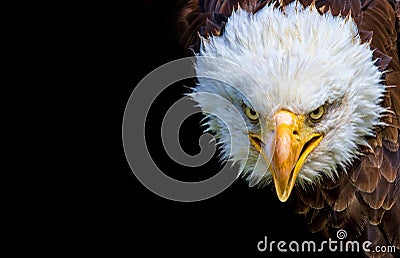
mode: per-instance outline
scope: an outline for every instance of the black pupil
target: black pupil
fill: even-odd
[[[313,112],[314,115],[318,115],[319,113],[319,109],[315,110]]]
[[[250,109],[250,113],[253,117],[254,115],[255,117],[256,113],[254,110]]]

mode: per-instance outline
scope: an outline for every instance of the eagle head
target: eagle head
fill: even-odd
[[[239,8],[229,18],[222,36],[214,36],[202,39],[200,52],[196,56],[195,68],[198,78],[198,84],[190,95],[208,116],[206,122],[210,130],[214,132],[221,147],[222,159],[240,163],[243,168],[240,174],[245,175],[251,185],[274,185],[279,199],[283,202],[288,199],[294,186],[318,183],[323,176],[335,179],[338,169],[345,170],[360,154],[360,146],[368,146],[367,137],[374,135],[374,128],[381,123],[380,118],[385,110],[380,105],[385,89],[382,83],[382,73],[374,63],[372,52],[368,43],[362,43],[355,23],[351,17],[334,16],[329,12],[322,14],[312,5],[308,7],[299,7],[294,3],[281,9],[268,5],[256,13],[251,13]],[[218,102],[210,96],[214,94],[224,98],[226,102]],[[239,118],[245,122],[239,123]]]

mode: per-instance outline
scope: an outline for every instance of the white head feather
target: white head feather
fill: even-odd
[[[251,149],[249,158],[248,151],[241,146],[249,146],[248,130],[252,130],[251,125],[246,128],[236,125],[237,117],[228,110],[232,107],[216,104],[214,99],[196,93],[206,92],[217,94],[227,99],[240,110],[242,103],[246,103],[259,113],[261,125],[265,124],[277,110],[285,109],[297,114],[307,114],[325,103],[331,104],[332,108],[315,128],[325,136],[319,145],[308,157],[298,176],[297,183],[315,182],[323,174],[334,178],[337,168],[346,168],[359,153],[357,148],[368,145],[365,136],[372,136],[374,127],[379,124],[380,115],[386,110],[379,106],[385,89],[381,82],[381,73],[375,65],[369,45],[361,43],[355,23],[351,18],[335,17],[328,13],[322,15],[313,7],[299,9],[294,3],[285,8],[284,12],[272,6],[266,6],[255,14],[239,9],[229,17],[223,36],[202,39],[201,50],[197,57],[196,70],[200,82],[192,95],[204,112],[209,113],[208,125],[215,133],[222,147],[224,158],[246,164],[244,171],[250,180],[271,179],[267,162],[260,160],[256,165],[258,153]],[[231,147],[230,140],[231,136],[243,144]],[[232,127],[230,136],[224,124],[214,116],[216,116]],[[219,77],[220,81],[206,79]],[[210,60],[201,57],[216,58]]]

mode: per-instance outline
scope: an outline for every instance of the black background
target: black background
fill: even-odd
[[[121,137],[117,135],[115,152],[119,155],[111,169],[105,169],[106,180],[101,186],[101,200],[95,227],[90,236],[97,236],[91,249],[101,252],[110,252],[118,257],[144,257],[156,255],[175,257],[190,257],[194,255],[201,255],[207,257],[229,257],[237,255],[247,257],[286,256],[282,253],[261,253],[257,251],[257,243],[266,236],[271,240],[279,241],[306,240],[321,240],[318,235],[308,233],[304,217],[295,214],[288,203],[280,203],[273,191],[269,189],[249,188],[243,178],[237,181],[226,190],[213,198],[198,202],[185,203],[168,200],[156,195],[145,188],[136,178],[129,167],[124,154]],[[114,120],[120,127],[122,122],[125,106],[134,87],[145,75],[162,64],[184,56],[185,51],[178,43],[175,27],[176,15],[180,5],[171,0],[137,1],[130,9],[123,12],[124,30],[122,31],[124,50],[122,57],[125,61],[123,70],[127,72],[125,84],[118,86],[119,97],[117,102],[118,114]],[[152,107],[146,127],[146,135],[151,153],[155,161],[168,176],[185,181],[192,181],[209,178],[218,171],[219,163],[214,159],[204,167],[193,169],[180,166],[170,161],[162,148],[160,140],[160,126],[162,117],[171,104],[189,90],[183,85],[190,85],[190,80],[172,86],[162,93]],[[199,151],[198,142],[201,131],[199,124],[201,117],[195,115],[183,124],[180,140],[185,151],[190,154],[195,154]],[[344,256],[326,252],[325,256],[338,257]],[[318,254],[306,253],[301,256],[318,256]]]

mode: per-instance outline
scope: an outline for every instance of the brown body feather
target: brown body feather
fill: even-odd
[[[400,102],[400,68],[398,47],[400,20],[399,2],[386,0],[355,0],[351,1],[337,0],[319,0],[314,3],[320,12],[326,12],[330,10],[335,15],[346,15],[350,12],[358,27],[361,38],[365,42],[370,42],[371,49],[375,49],[374,56],[377,60],[376,64],[382,71],[386,71],[384,75],[384,83],[389,86],[382,105],[391,111],[381,119],[388,125],[376,128],[376,136],[368,139],[372,149],[362,148],[363,155],[346,171],[339,171],[339,176],[337,180],[324,179],[310,190],[297,189],[293,192],[290,200],[294,207],[296,212],[304,214],[310,231],[315,232],[321,232],[327,235],[335,234],[339,228],[347,230],[350,239],[369,240],[375,245],[395,246],[400,249]],[[212,35],[218,36],[222,34],[228,17],[237,6],[252,12],[256,12],[272,1],[254,0],[190,0],[180,15],[181,34],[180,43],[197,52],[199,45],[198,33],[205,37]],[[366,253],[372,257],[393,257],[391,253]],[[311,4],[311,0],[300,0],[301,5],[307,6]],[[285,0],[281,2],[281,9],[293,0]]]

